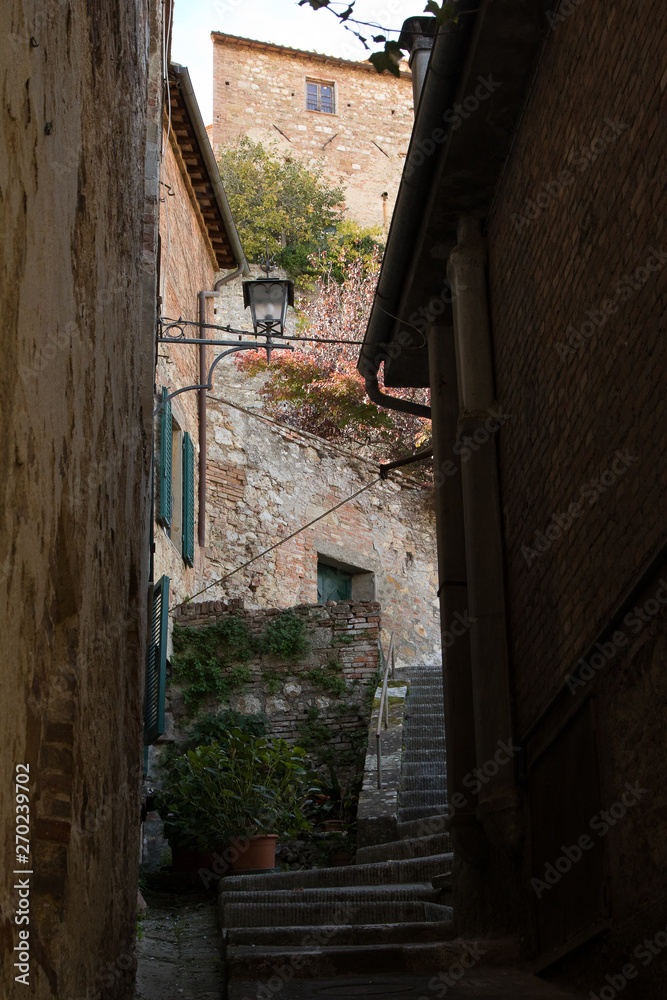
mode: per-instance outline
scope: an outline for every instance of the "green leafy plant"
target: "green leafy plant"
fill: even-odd
[[[223,745],[235,729],[245,734],[260,737],[265,736],[270,726],[267,717],[262,713],[246,715],[236,711],[229,709],[214,713],[209,713],[198,720],[189,737],[189,742],[197,746],[208,745],[216,743]]]
[[[187,685],[183,696],[186,707],[192,714],[209,696],[221,701],[227,700],[232,692],[240,688],[251,679],[250,671],[242,664],[257,654],[259,643],[244,619],[236,614],[222,620],[203,627],[174,628],[173,636],[174,652],[172,664],[175,679]],[[230,669],[223,674],[223,669],[229,664],[234,664]]]
[[[294,611],[290,609],[280,613],[269,621],[264,634],[263,641],[264,649],[275,654],[283,660],[292,659],[298,660],[304,657],[310,651],[310,646],[306,638],[306,624],[303,618]]]
[[[278,671],[272,670],[263,670],[261,677],[262,681],[267,691],[271,695],[276,694],[281,688],[283,677]]]
[[[334,731],[321,721],[319,708],[315,706],[309,706],[306,717],[297,724],[300,740],[313,759],[316,764],[327,764],[333,762],[335,754],[333,746],[331,742],[334,736]]]
[[[346,692],[347,686],[344,677],[341,676],[342,668],[339,662],[335,660],[331,660],[327,665],[308,671],[305,675],[311,682],[334,695],[341,696]]]
[[[260,263],[268,249],[269,254],[275,256],[276,263],[296,278],[308,270],[308,257],[324,245],[329,230],[342,220],[344,203],[344,188],[330,184],[321,167],[309,168],[298,160],[244,137],[237,145],[226,148],[221,154],[219,166],[225,189],[246,255],[251,262]]]
[[[164,822],[165,835],[171,845],[198,850],[213,850],[228,838],[275,832],[282,836],[294,836],[310,827],[302,808],[312,783],[312,773],[303,748],[289,746],[286,741],[254,737],[237,729],[233,731],[224,745],[199,746],[177,757],[166,772],[157,805]]]

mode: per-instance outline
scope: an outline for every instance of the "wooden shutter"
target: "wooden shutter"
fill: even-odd
[[[194,447],[190,435],[186,432],[183,437],[183,448],[182,503],[183,507],[182,514],[182,553],[185,563],[189,566],[193,566],[194,556]]]
[[[169,578],[163,575],[154,587],[150,621],[150,630],[146,661],[146,676],[144,710],[144,745],[152,744],[164,731],[167,643],[168,626]]]
[[[171,402],[166,399],[168,395],[167,387],[162,388],[162,406],[160,414],[160,436],[159,497],[159,514],[158,519],[161,524],[169,528],[171,524],[172,512],[172,411]]]

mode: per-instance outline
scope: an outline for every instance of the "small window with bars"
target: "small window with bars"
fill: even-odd
[[[334,84],[317,81],[306,80],[306,110],[313,111],[329,114],[335,114],[335,101]]]

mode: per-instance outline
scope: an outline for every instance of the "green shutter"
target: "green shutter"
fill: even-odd
[[[183,471],[182,482],[183,486],[182,495],[183,510],[182,523],[182,553],[185,563],[189,566],[193,566],[194,558],[194,447],[188,432],[183,434]]]
[[[168,395],[167,387],[163,387],[162,392],[163,402],[160,417],[160,425],[159,512],[158,521],[167,528],[171,527],[172,509],[172,413],[171,402],[166,399]]]
[[[163,575],[154,587],[151,612],[149,641],[146,660],[146,675],[144,709],[144,745],[152,744],[164,731],[167,644],[168,628],[169,578]]]

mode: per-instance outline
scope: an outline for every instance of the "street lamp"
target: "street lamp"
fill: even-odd
[[[292,281],[283,279],[271,278],[272,261],[267,257],[262,267],[267,277],[243,282],[244,308],[250,307],[253,326],[255,334],[263,334],[270,340],[272,334],[283,336],[285,331],[287,307],[294,305],[294,287]]]

